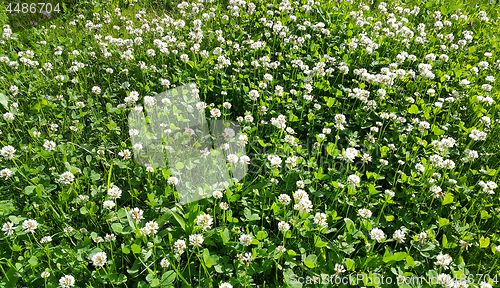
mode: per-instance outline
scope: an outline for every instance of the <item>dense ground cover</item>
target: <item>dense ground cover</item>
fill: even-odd
[[[0,222],[3,234],[0,240],[1,287],[243,287],[311,286],[311,280],[348,281],[357,286],[410,287],[496,287],[500,280],[500,210],[497,192],[500,139],[498,92],[500,64],[498,3],[479,5],[464,2],[422,3],[335,1],[229,1],[169,2],[81,2],[60,18],[17,33],[4,24],[0,46]],[[237,163],[249,165],[245,177],[199,201],[181,204],[175,188],[187,167],[146,167],[135,161],[127,114],[141,105],[149,106],[157,93],[192,84],[198,99],[187,105],[204,112],[209,121],[227,119],[240,124],[244,136],[235,139],[247,153],[228,156],[228,168]],[[168,15],[156,7],[174,6]],[[380,279],[391,284],[374,284]]]

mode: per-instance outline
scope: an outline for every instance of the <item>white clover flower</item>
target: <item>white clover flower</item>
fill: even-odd
[[[355,158],[359,153],[360,152],[356,149],[351,147],[349,148],[347,148],[339,157],[344,160],[346,160],[351,163],[353,162]]]
[[[137,225],[143,218],[144,220],[143,214],[143,210],[140,209],[136,207],[132,209],[127,213],[130,215],[130,216],[135,222]]]
[[[286,206],[286,205],[290,204],[291,200],[290,196],[289,196],[285,194],[282,194],[278,196],[278,201],[282,204]]]
[[[55,150],[56,144],[54,141],[48,140],[43,144],[43,146],[46,150],[50,152]]]
[[[335,263],[334,269],[336,273],[336,275],[340,275],[342,273],[346,272],[345,267],[342,265],[337,263],[336,265]]]
[[[294,205],[294,210],[296,210],[300,212],[301,213],[307,213],[311,212],[313,207],[312,202],[308,199],[301,199],[298,203]]]
[[[174,250],[177,254],[182,254],[187,247],[185,241],[181,239],[180,239],[176,241],[173,246]]]
[[[360,177],[354,174],[353,174],[348,177],[348,183],[355,186],[358,186],[361,180],[360,181]]]
[[[190,244],[194,247],[201,247],[201,246],[204,241],[204,239],[202,235],[200,234],[194,234],[189,236],[189,240]]]
[[[271,163],[271,167],[274,168],[279,168],[281,167],[282,159],[278,156],[274,155],[270,155],[269,154],[268,159]]]
[[[234,164],[238,162],[238,156],[234,154],[229,154],[227,157],[228,162],[232,164]]]
[[[3,230],[7,237],[13,235],[14,231],[16,228],[13,223],[14,222],[6,222],[2,227],[2,232]]]
[[[248,144],[248,136],[243,134],[239,136],[238,139],[238,144],[242,146],[246,146],[244,145]]]
[[[37,221],[32,219],[28,219],[28,220],[23,221],[22,227],[25,231],[26,233],[30,233],[34,234],[36,229],[37,229],[38,225]]]
[[[444,270],[448,270],[451,263],[453,259],[447,254],[444,254],[444,255],[440,253],[440,254],[436,256],[437,261],[433,263],[436,264],[434,265],[441,266]]]
[[[7,121],[13,121],[15,119],[14,114],[10,112],[5,112],[7,113],[3,114],[3,119]]]
[[[215,108],[211,110],[210,111],[211,115],[213,118],[217,118],[221,116],[221,111],[219,109]]]
[[[107,257],[105,252],[96,252],[91,258],[94,266],[101,268],[105,265],[107,261]]]
[[[51,236],[46,236],[42,238],[41,237],[40,243],[44,244],[47,243],[51,242],[52,240]]]
[[[5,146],[0,150],[0,155],[4,157],[5,159],[10,160],[14,158],[14,154],[16,151],[16,150],[13,146],[9,145]]]
[[[309,199],[309,196],[306,191],[305,191],[301,189],[297,189],[299,190],[295,191],[293,196],[294,198],[295,199],[299,201],[305,199]],[[288,195],[283,195],[286,196]]]
[[[284,221],[282,221],[278,223],[278,230],[282,232],[286,232],[290,230],[290,225]]]
[[[45,271],[41,273],[41,277],[45,279],[49,277],[50,277],[50,273],[46,271]]]
[[[93,86],[91,91],[93,91],[91,92],[95,94],[99,94],[101,93],[101,89],[97,86]]]
[[[384,238],[385,240],[385,234],[382,230],[378,228],[375,228],[370,231],[370,236],[372,240],[375,240],[379,243],[381,243]]]
[[[318,212],[315,214],[314,221],[313,219],[314,224],[325,227],[329,224],[327,222],[327,218],[326,214]]]
[[[490,284],[486,282],[482,281],[479,286],[481,288],[492,288],[494,287]]]
[[[225,202],[221,202],[220,205],[219,205],[222,210],[227,211],[229,208],[229,204]]]
[[[250,162],[250,158],[246,155],[244,155],[239,158],[241,164],[245,165],[249,163]]]
[[[180,57],[181,61],[185,63],[187,63],[189,60],[189,56],[186,54],[182,54]]]
[[[197,215],[196,225],[201,226],[203,231],[205,231],[209,229],[211,229],[211,225],[213,224],[213,218],[208,214]]]
[[[72,183],[74,181],[75,177],[70,171],[67,171],[60,175],[60,176],[59,180],[64,184],[68,185]]]
[[[251,244],[252,240],[252,239],[251,235],[246,234],[242,234],[239,238],[239,242],[244,246],[249,246]]]
[[[292,168],[297,166],[297,162],[298,158],[294,156],[290,157],[288,157],[285,161],[285,162],[287,165],[287,167]]]
[[[150,228],[146,226],[142,228],[140,228],[140,234],[143,236],[148,236],[152,233],[150,229],[148,229]]]
[[[385,194],[392,198],[393,197],[395,196],[395,192],[389,189],[386,189],[384,192]]]
[[[177,185],[179,182],[178,178],[173,176],[172,176],[168,178],[167,183],[170,185]]]
[[[160,262],[160,266],[163,268],[168,268],[170,264],[169,260],[165,258],[163,258]]]
[[[257,100],[259,97],[260,96],[258,91],[256,90],[251,90],[249,93],[249,98],[253,101],[257,101]]]
[[[133,147],[134,151],[141,151],[143,149],[143,145],[140,143],[135,143]]]
[[[147,227],[150,233],[154,235],[158,233],[159,226],[157,222],[153,221],[148,221],[145,225],[145,227]]]
[[[403,230],[399,229],[397,230],[396,230],[393,236],[393,239],[399,243],[404,243],[405,237],[405,232]]]
[[[111,242],[116,240],[116,236],[113,234],[106,234],[105,237],[105,241],[107,242]]]
[[[110,210],[114,208],[115,206],[115,202],[110,200],[107,200],[103,202],[103,206],[105,209],[109,209]]]
[[[213,191],[212,196],[217,199],[221,199],[223,196],[222,192],[217,190],[218,191]]]
[[[75,286],[75,278],[71,275],[65,275],[59,279],[59,283],[62,287],[63,288],[67,288]]]
[[[108,196],[112,199],[119,199],[121,197],[122,191],[118,187],[114,186],[112,186],[108,191]]]
[[[488,133],[475,129],[474,129],[470,132],[469,137],[476,141],[482,141],[486,140],[487,134]]]
[[[364,208],[359,210],[358,211],[357,215],[365,219],[371,218],[372,214],[372,212],[368,209]]]
[[[144,99],[144,104],[149,107],[153,106],[155,103],[155,99],[153,97],[149,96],[145,96]]]
[[[264,76],[264,80],[268,82],[274,81],[273,80],[273,76],[270,74],[266,73]]]
[[[0,178],[4,178],[6,180],[13,176],[13,172],[9,169],[7,168],[3,168],[5,169],[0,170]]]
[[[434,185],[431,188],[430,186],[430,190],[431,192],[433,197],[436,198],[444,197],[444,193],[442,192],[442,188],[438,186]]]

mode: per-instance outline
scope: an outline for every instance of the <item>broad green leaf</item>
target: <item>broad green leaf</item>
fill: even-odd
[[[450,249],[454,248],[458,245],[456,243],[448,242],[446,234],[445,235],[444,233],[442,242],[443,248]]]
[[[112,230],[118,234],[120,234],[123,230],[123,226],[119,223],[113,223],[111,226]]]
[[[413,268],[415,267],[415,263],[413,259],[410,255],[407,255],[406,257],[406,261],[409,266]]]
[[[36,256],[32,256],[28,261],[28,262],[30,265],[35,266],[37,263],[38,265],[38,258]]]
[[[383,258],[382,260],[386,263],[391,261],[394,260],[394,256],[386,247],[385,254],[384,252]]]
[[[347,257],[346,262],[347,270],[350,271],[354,271],[355,269],[355,263],[352,259],[348,258]]]
[[[227,227],[225,228],[223,229],[225,230],[220,231],[220,235],[223,242],[223,244],[225,244],[229,241],[230,237],[229,231]]]
[[[315,266],[315,264],[310,260],[305,260],[304,263],[308,268],[314,268]]]
[[[490,238],[488,237],[486,238],[482,237],[479,239],[480,247],[481,248],[487,248],[489,246],[490,242]]]
[[[480,212],[481,218],[482,219],[487,219],[491,217],[487,211],[483,210]]]
[[[267,236],[267,234],[263,231],[258,231],[256,237],[258,240],[262,240],[266,238]]]
[[[319,240],[318,239],[315,243],[315,246],[319,248],[327,247],[326,246],[326,242]]]
[[[174,211],[170,209],[167,211],[172,214],[174,218],[178,223],[183,230],[185,231],[186,229],[186,224],[184,220],[179,214]]]
[[[325,97],[324,99],[326,100],[327,104],[328,107],[332,107],[334,105],[335,101],[335,99],[331,97]]]
[[[247,221],[253,221],[260,220],[260,216],[258,214],[252,213],[251,212],[249,208],[245,208],[243,213]]]
[[[2,93],[0,93],[0,104],[2,104],[6,110],[9,110],[8,101],[8,97]]]
[[[311,254],[307,256],[304,262],[305,265],[309,268],[314,268],[316,265],[317,260],[317,256],[313,254]]]
[[[29,186],[25,187],[25,193],[28,195],[30,195],[35,191],[36,187],[37,186]]]
[[[412,114],[417,114],[419,110],[418,107],[418,105],[417,107],[414,103],[413,106],[412,104],[408,110],[409,113]]]
[[[160,285],[160,287],[166,287],[170,286],[174,282],[176,278],[176,274],[175,271],[171,270],[164,272],[161,278]]]
[[[394,252],[393,260],[397,261],[401,261],[405,259],[407,255],[406,252],[396,252],[395,254]]]
[[[204,262],[207,267],[207,268],[211,268],[213,263],[211,262],[210,258],[210,254],[208,249],[206,247],[203,251],[203,256]]]
[[[368,187],[369,193],[370,195],[374,195],[379,193],[382,191],[378,191],[373,184],[369,184]]]
[[[453,203],[454,197],[452,193],[447,193],[442,202],[442,205],[446,205],[452,203]]]
[[[448,219],[446,218],[440,218],[439,221],[439,227],[442,227],[448,225],[450,223]]]
[[[134,244],[131,245],[131,249],[134,254],[142,253],[141,252],[142,250],[140,245],[134,243]]]

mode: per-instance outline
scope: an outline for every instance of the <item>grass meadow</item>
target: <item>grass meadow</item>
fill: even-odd
[[[23,2],[3,2],[0,19],[0,287],[293,287],[500,287],[500,202],[498,189],[500,160],[500,79],[500,5],[499,1],[299,0],[234,0],[50,1],[61,8],[59,14],[22,12]],[[216,143],[208,130],[191,126],[180,110],[201,116],[202,123],[234,123],[217,130],[240,151],[232,152],[227,143],[205,149],[200,140]],[[173,113],[150,134],[132,127],[128,116],[135,112],[150,128],[159,123],[143,108]],[[192,188],[199,184],[204,196],[185,202],[180,187]],[[223,159],[215,164],[202,161],[209,155]],[[214,175],[198,179],[200,167]],[[243,165],[246,173],[235,173]],[[181,93],[189,88],[190,98]],[[144,143],[133,140],[139,135]]]

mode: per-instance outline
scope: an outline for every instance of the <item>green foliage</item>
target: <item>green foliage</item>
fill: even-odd
[[[498,73],[500,67],[498,1],[389,1],[384,8],[380,1],[325,1],[313,5],[307,1],[291,2],[255,1],[255,12],[250,13],[250,1],[238,4],[228,1],[184,3],[176,0],[74,2],[60,17],[27,30],[10,32],[4,26],[0,47],[0,223],[0,287],[58,287],[65,274],[73,276],[77,287],[221,287],[224,282],[236,287],[304,287],[316,284],[297,281],[328,275],[362,277],[364,287],[375,277],[436,277],[442,273],[456,279],[499,284],[500,220],[497,183],[500,152]],[[248,171],[244,178],[198,201],[181,205],[174,180],[185,181],[175,170],[194,169],[197,159],[161,168],[140,166],[135,160],[129,132],[128,113],[151,96],[188,83],[195,83],[208,120],[236,120],[247,138]],[[198,154],[199,143],[186,136],[185,149]],[[1,6],[0,21],[3,27],[9,20]],[[178,129],[173,123],[165,123],[164,129]],[[190,111],[197,109],[196,102],[188,103]],[[201,28],[194,28],[194,20],[201,20]],[[429,282],[416,287],[438,287]]]

